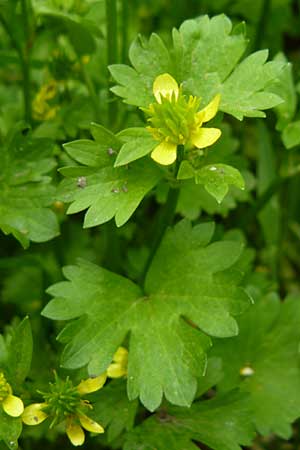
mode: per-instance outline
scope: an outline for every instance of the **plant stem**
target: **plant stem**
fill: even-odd
[[[175,214],[180,191],[179,186],[170,186],[166,203],[160,213],[156,227],[157,232],[154,238],[152,247],[145,265],[141,278],[142,284],[144,284],[145,280],[148,270],[159,247],[167,228],[172,225]],[[175,170],[175,179],[176,179],[180,164],[183,158],[184,148],[183,146],[178,146],[178,153]]]
[[[129,6],[130,0],[122,0],[122,4],[121,29],[121,60],[124,64],[125,63],[127,62],[128,42],[128,31],[129,11]]]
[[[116,0],[106,0],[106,19],[107,41],[107,66],[114,64],[118,62],[118,52],[117,29],[117,4]],[[107,71],[107,75],[108,109],[108,123],[110,127],[116,122],[117,112],[117,104],[115,99],[113,95],[110,90],[111,82],[109,71]]]
[[[271,0],[263,0],[262,3],[261,12],[259,20],[256,29],[256,34],[255,39],[253,43],[253,49],[254,51],[259,50],[261,49],[263,37],[266,30],[267,25],[267,21],[269,16],[271,5]]]
[[[245,215],[242,222],[245,226],[252,221],[253,217],[257,216],[262,209],[266,206],[271,199],[278,191],[285,182],[300,173],[300,168],[296,167],[292,172],[286,175],[283,175],[276,178],[257,200],[253,204],[252,206]]]
[[[84,80],[85,83],[88,90],[93,107],[95,115],[95,119],[99,122],[101,121],[101,116],[99,100],[95,89],[94,84],[85,66],[85,65],[79,57],[79,61],[81,69],[81,70]]]
[[[24,106],[24,118],[31,126],[32,122],[31,93],[30,68],[30,44],[29,46],[30,36],[29,30],[28,11],[27,4],[26,0],[22,0],[21,4],[25,42],[24,48],[16,38],[9,24],[0,13],[0,22],[9,37],[11,41],[13,46],[17,52],[19,57],[20,65],[22,72],[22,86]]]
[[[31,95],[31,88],[30,65],[30,37],[29,16],[27,4],[27,0],[21,0],[22,15],[25,40],[24,50],[20,56],[20,60],[23,74],[23,89],[24,107],[24,111],[25,119],[30,125],[32,122],[32,118]]]

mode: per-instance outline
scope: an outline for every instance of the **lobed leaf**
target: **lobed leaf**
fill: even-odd
[[[85,166],[64,167],[59,171],[68,178],[61,183],[59,191],[59,196],[62,201],[72,202],[66,213],[73,214],[88,209],[84,221],[84,228],[92,227],[106,222],[115,217],[116,226],[122,226],[129,219],[143,199],[159,181],[161,177],[160,169],[151,161],[142,160],[125,167],[114,167],[116,155],[122,146],[122,141],[100,125],[93,124],[92,129],[95,141],[81,140],[65,144],[64,148],[71,157]]]
[[[231,392],[226,395],[221,395],[211,400],[205,401],[199,401],[193,404],[190,409],[172,407],[167,409],[161,414],[154,415],[147,419],[126,436],[124,450],[165,450],[166,448],[172,450],[195,450],[200,447],[195,443],[204,444],[215,450],[241,450],[241,445],[249,445],[253,437],[253,429],[250,422],[251,412],[249,409],[247,396],[243,396],[236,392]]]
[[[253,421],[258,432],[265,436],[273,432],[287,440],[292,434],[291,425],[296,418],[300,417],[300,372],[299,368],[300,310],[299,297],[291,297],[281,304],[276,295],[270,295],[258,301],[246,314],[239,319],[240,332],[238,337],[216,342],[212,353],[223,359],[224,379],[218,384],[220,391],[228,391],[236,387],[249,394],[249,405],[253,411]]]
[[[268,52],[266,50],[255,52],[239,63],[248,43],[243,24],[233,28],[230,19],[223,14],[211,18],[207,16],[185,21],[178,30],[173,30],[173,45],[169,50],[158,36],[153,34],[148,41],[140,37],[133,43],[129,53],[131,63],[133,68],[123,65],[116,65],[110,66],[111,73],[118,84],[112,89],[115,94],[123,98],[126,103],[142,107],[146,107],[155,100],[152,91],[153,82],[158,75],[169,72],[182,86],[184,93],[199,96],[205,106],[216,94],[221,94],[220,110],[232,115],[241,121],[244,116],[251,117],[265,117],[264,110],[274,107],[282,103],[282,99],[277,93],[281,93],[281,85],[285,79],[280,79],[281,73],[286,66],[286,62],[278,59],[267,63]],[[270,84],[277,82],[276,94],[269,88]]]
[[[221,241],[209,244],[214,228],[212,224],[203,224],[192,228],[188,222],[183,221],[167,234],[148,272],[144,290],[129,280],[90,263],[82,261],[76,266],[64,269],[67,280],[52,286],[48,292],[55,298],[43,309],[43,315],[55,320],[75,320],[66,326],[59,338],[67,344],[63,354],[62,363],[65,368],[77,368],[87,364],[90,374],[102,373],[107,367],[115,351],[130,332],[128,375],[127,383],[128,395],[131,400],[139,396],[143,404],[152,411],[161,404],[163,393],[170,402],[184,406],[190,405],[196,393],[198,377],[204,374],[206,366],[206,351],[210,345],[209,335],[224,337],[235,335],[238,331],[234,315],[241,313],[249,305],[249,298],[241,287],[236,284],[236,277],[227,270],[238,260],[243,250],[242,243]]]
[[[0,178],[0,227],[5,234],[13,234],[25,248],[29,245],[29,241],[42,242],[52,239],[59,234],[58,222],[55,213],[48,207],[55,201],[55,188],[50,183],[51,179],[46,174],[55,167],[55,161],[51,158],[52,150],[52,142],[47,139],[39,138],[33,138],[29,135],[23,136],[21,127],[17,126],[7,138],[6,144],[2,150],[2,170]]]

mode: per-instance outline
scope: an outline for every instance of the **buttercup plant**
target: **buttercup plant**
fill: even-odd
[[[2,334],[0,338],[0,450],[68,448],[74,446],[104,450],[194,450],[205,447],[214,450],[283,450],[291,439],[291,448],[299,447],[300,389],[299,348],[300,337],[299,256],[299,116],[297,90],[288,58],[293,58],[296,78],[300,59],[294,50],[300,24],[295,5],[287,0],[275,3],[261,0],[246,6],[243,1],[226,2],[224,15],[217,1],[172,2],[135,0],[69,0],[13,0],[0,3],[1,71],[0,97],[3,113],[0,117],[1,172],[0,177],[0,293]]]

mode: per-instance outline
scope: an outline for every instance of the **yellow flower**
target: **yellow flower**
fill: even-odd
[[[111,378],[118,378],[127,375],[128,355],[128,350],[123,347],[119,347],[113,357],[113,363],[111,363],[107,370],[107,376]]]
[[[43,396],[48,398],[45,403],[37,403],[27,406],[24,411],[22,417],[23,422],[28,425],[37,425],[41,423],[48,417],[54,417],[52,424],[59,422],[61,417],[65,419],[66,427],[66,433],[73,445],[78,446],[83,444],[85,440],[84,430],[96,433],[104,433],[104,428],[98,423],[86,415],[82,412],[88,408],[92,409],[92,405],[86,400],[79,398],[83,395],[94,392],[102,388],[107,378],[106,373],[98,376],[81,381],[78,386],[74,387],[69,379],[63,384],[57,379],[58,390],[52,389],[52,392]]]
[[[79,446],[83,444],[85,440],[84,430],[99,434],[104,432],[104,428],[99,424],[87,416],[83,414],[79,414],[76,416],[68,416],[66,422],[66,432],[71,442],[75,446]]]
[[[212,119],[217,113],[220,101],[220,94],[216,95],[206,107],[199,111],[200,99],[191,95],[187,101],[180,88],[173,77],[167,73],[157,76],[153,84],[153,93],[157,103],[150,104],[148,108],[142,110],[149,116],[148,121],[151,126],[147,127],[149,131],[152,135],[159,143],[151,153],[151,157],[157,162],[163,165],[168,165],[173,163],[177,157],[177,145],[184,145],[188,148],[195,147],[199,149],[205,148],[212,145],[218,140],[221,135],[221,131],[216,128],[204,128],[202,125]]]
[[[45,403],[38,403],[32,404],[26,407],[22,415],[22,421],[27,425],[37,425],[43,422],[48,416],[49,415],[42,410],[48,407],[47,403],[43,402]]]
[[[33,101],[33,115],[34,119],[39,120],[49,120],[54,118],[58,110],[58,106],[50,106],[48,101],[53,99],[57,93],[57,83],[55,80],[51,80],[46,84],[41,87],[39,91],[36,95]]]
[[[107,377],[106,373],[104,373],[96,377],[91,377],[85,380],[82,380],[77,387],[77,391],[78,391],[80,395],[88,394],[100,390],[104,385],[106,381]]]
[[[0,402],[5,413],[12,417],[17,417],[21,416],[24,410],[24,406],[22,400],[18,397],[13,394],[12,389],[10,385],[7,381],[3,373],[4,372],[0,372]]]

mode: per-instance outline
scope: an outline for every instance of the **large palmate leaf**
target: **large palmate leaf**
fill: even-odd
[[[204,16],[194,20],[186,20],[178,30],[173,30],[173,47],[169,51],[160,38],[155,34],[150,37],[149,41],[140,37],[132,44],[129,55],[133,68],[125,65],[114,65],[109,68],[118,85],[112,89],[114,93],[124,98],[125,102],[138,106],[146,107],[155,100],[152,93],[153,82],[158,75],[169,72],[178,82],[182,84],[184,93],[195,95],[201,98],[204,105],[208,103],[216,94],[221,94],[220,110],[232,115],[241,120],[244,116],[253,117],[265,117],[263,110],[271,108],[281,103],[281,98],[275,93],[267,90],[270,83],[277,79],[281,71],[285,65],[284,61],[267,62],[268,54],[267,50],[255,52],[239,63],[247,45],[243,24],[233,29],[230,21],[224,14],[211,18]]]
[[[49,293],[55,297],[43,311],[43,315],[55,320],[75,320],[65,327],[60,336],[61,341],[67,343],[62,359],[63,366],[70,369],[87,365],[91,375],[105,371],[116,350],[130,331],[128,375],[128,393],[130,400],[140,396],[141,400],[148,409],[153,410],[158,407],[164,393],[169,402],[188,407],[193,400],[197,387],[196,378],[204,374],[206,363],[206,350],[210,343],[208,335],[226,337],[238,334],[237,324],[233,316],[242,312],[249,305],[249,297],[238,285],[240,278],[238,267],[232,268],[243,252],[243,245],[236,241],[220,241],[209,244],[215,227],[210,223],[192,227],[186,220],[168,232],[148,272],[143,290],[131,281],[88,262],[80,261],[77,266],[65,268],[64,272],[68,281],[61,282],[49,288]]]
[[[117,153],[123,143],[120,139],[101,126],[94,124],[91,129],[95,140],[80,140],[68,143],[64,146],[69,155],[81,165],[62,168],[60,172],[68,178],[61,183],[59,195],[62,201],[72,202],[67,212],[71,214],[87,209],[84,223],[84,227],[92,227],[103,223],[115,217],[117,226],[121,226],[129,219],[144,197],[158,182],[161,177],[161,171],[153,162],[142,160],[128,166],[115,168],[114,165]]]
[[[205,444],[214,450],[241,450],[240,445],[245,445],[250,444],[253,436],[253,430],[251,424],[251,413],[247,399],[234,391],[224,396],[220,396],[208,401],[199,401],[193,404],[191,408],[179,408],[173,407],[168,409],[160,414],[154,415],[149,418],[127,435],[123,450],[195,450],[199,448],[194,441]]]
[[[57,220],[53,211],[48,208],[54,201],[55,189],[50,183],[51,177],[45,176],[56,164],[51,157],[52,149],[52,143],[48,139],[36,138],[22,135],[22,127],[17,127],[6,140],[6,145],[1,148],[0,200],[0,227],[5,234],[12,233],[25,247],[29,246],[29,241],[44,242],[56,236],[59,232]]]
[[[271,295],[259,301],[239,320],[240,332],[238,337],[216,342],[213,351],[217,355],[223,358],[224,380],[218,385],[221,390],[229,390],[238,386],[244,391],[250,394],[249,403],[253,411],[253,420],[257,429],[261,434],[266,435],[273,432],[284,438],[288,438],[292,432],[290,424],[300,416],[300,380],[299,357],[300,322],[300,303],[299,298],[290,298],[281,304],[277,296]]]

